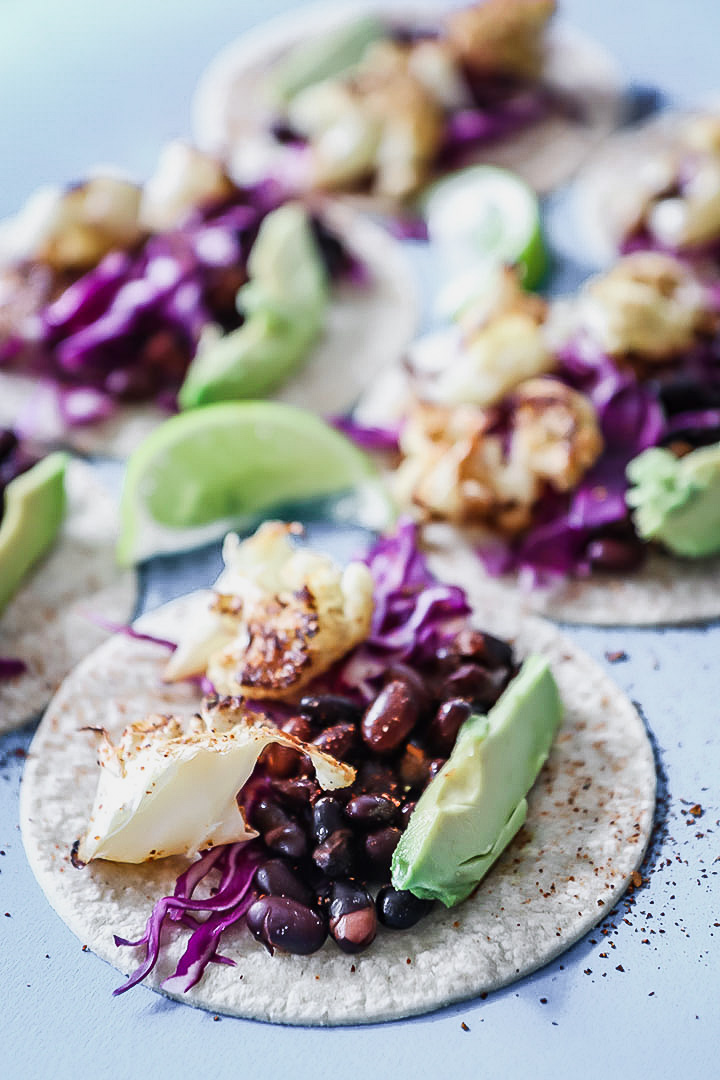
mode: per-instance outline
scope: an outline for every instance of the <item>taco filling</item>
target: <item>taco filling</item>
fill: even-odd
[[[99,729],[100,780],[88,828],[72,850],[77,867],[98,859],[137,864],[176,855],[199,856],[179,877],[173,895],[158,900],[139,942],[118,938],[117,945],[145,946],[146,958],[122,991],[142,980],[158,960],[164,926],[177,919],[192,931],[169,986],[189,990],[217,956],[223,931],[241,920],[267,949],[305,955],[321,948],[329,936],[343,953],[361,953],[373,943],[379,923],[394,930],[409,929],[431,910],[435,898],[452,907],[472,892],[526,819],[527,793],[546,758],[563,710],[546,660],[528,657],[521,670],[509,643],[470,627],[470,608],[461,589],[439,584],[428,571],[409,522],[373,548],[367,559],[340,570],[325,557],[289,543],[294,527],[271,521],[244,543],[228,536],[224,550],[225,566],[204,612],[181,639],[166,668],[165,679],[177,680],[204,674],[225,697],[210,696],[189,723],[175,716],[153,715],[126,728],[117,746]]]
[[[33,377],[50,391],[65,428],[105,420],[120,404],[150,402],[168,411],[223,398],[263,396],[301,365],[325,324],[328,285],[344,278],[363,283],[365,271],[322,217],[296,204],[287,204],[279,187],[269,183],[241,189],[231,182],[218,162],[183,143],[167,145],[154,176],[142,187],[110,174],[101,174],[65,190],[46,188],[34,194],[20,213],[0,226],[0,370]]]
[[[477,148],[509,136],[555,113],[578,120],[579,105],[544,80],[545,32],[555,10],[555,0],[487,0],[436,19],[389,19],[368,15],[294,46],[274,65],[264,81],[268,105],[264,154],[271,174],[296,176],[298,189],[363,190],[392,201],[406,201],[438,171],[460,165]],[[247,167],[248,144],[237,143],[232,168],[241,175]]]
[[[454,326],[421,339],[409,354],[408,373],[397,393],[394,426],[400,458],[392,483],[399,501],[425,523],[447,522],[470,532],[490,574],[523,571],[538,585],[569,576],[585,577],[594,571],[631,572],[641,567],[650,550],[707,555],[720,551],[713,510],[720,477],[715,460],[720,457],[720,303],[717,287],[682,261],[663,253],[639,252],[621,258],[611,270],[590,280],[576,298],[548,303],[522,290],[513,271],[501,270],[459,312]],[[674,484],[675,499],[657,499],[652,493]],[[368,397],[359,416],[372,418],[377,405]],[[639,508],[653,498],[654,522]],[[363,425],[346,430],[363,442]],[[676,538],[678,528],[695,535]]]

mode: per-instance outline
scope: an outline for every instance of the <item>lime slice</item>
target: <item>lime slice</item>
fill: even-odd
[[[313,414],[276,402],[232,402],[212,405],[171,418],[155,430],[129,459],[121,503],[121,532],[117,552],[118,561],[126,567],[155,554],[187,550],[220,537],[229,529],[246,527],[261,514],[283,503],[348,494],[333,501],[332,520],[352,520],[370,528],[383,529],[393,517],[392,506],[376,466],[353,443]]]
[[[514,173],[494,166],[478,165],[463,170],[433,185],[423,197],[422,204],[431,242],[436,245],[453,273],[462,273],[481,263],[512,264],[520,267],[525,287],[532,290],[540,284],[547,270],[548,259],[542,232],[538,200],[530,187]]]

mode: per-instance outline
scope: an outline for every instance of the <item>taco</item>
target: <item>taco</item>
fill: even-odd
[[[281,175],[301,190],[329,190],[363,196],[374,208],[397,211],[435,176],[471,162],[488,162],[515,170],[540,192],[550,191],[574,172],[591,147],[617,125],[620,109],[620,78],[614,65],[598,47],[568,27],[551,24],[555,0],[487,0],[446,14],[430,3],[367,3],[349,8],[323,4],[290,17],[285,15],[245,35],[221,52],[203,75],[194,100],[194,132],[200,146],[222,157],[238,180]]]
[[[461,308],[453,325],[422,338],[410,351],[407,364],[367,393],[356,412],[358,441],[384,430],[388,444],[393,433],[399,452],[390,481],[397,498],[425,525],[425,540],[432,548],[475,551],[493,595],[508,596],[521,581],[525,606],[567,621],[612,624],[680,623],[720,615],[720,536],[717,506],[720,480],[720,312],[717,283],[680,259],[660,252],[637,252],[621,257],[610,270],[589,280],[576,297],[548,302],[521,289],[516,275],[507,268],[479,281],[477,294]]]
[[[57,688],[63,677],[108,634],[93,619],[124,623],[135,609],[136,583],[134,572],[120,572],[115,564],[114,545],[117,518],[114,503],[89,466],[59,453],[44,456],[8,430],[0,430],[0,499],[4,511],[0,523],[0,733],[17,727],[39,713]]]
[[[285,1023],[342,1024],[378,1021],[419,1013],[505,985],[552,960],[610,911],[642,860],[653,817],[655,777],[652,751],[642,722],[626,697],[587,656],[544,621],[519,618],[512,608],[486,607],[474,574],[442,585],[429,573],[409,523],[378,543],[365,561],[340,570],[319,555],[288,549],[287,530],[275,522],[243,545],[227,540],[225,569],[213,593],[192,594],[144,617],[131,637],[115,637],[79,666],[55,698],[32,744],[20,793],[23,839],[32,868],[54,908],[89,948],[124,972],[135,972],[123,990],[141,980],[179,1000],[219,1012]],[[528,732],[544,731],[545,743],[487,773],[490,788],[529,787],[545,756],[563,705],[564,715],[548,759],[527,800],[515,791],[497,823],[497,840],[485,843],[486,815],[464,830],[476,809],[477,776],[459,767],[459,746],[490,744],[495,717],[527,678],[540,680],[549,696],[530,701]],[[458,829],[454,841],[433,847],[447,867],[439,875],[407,839],[439,787],[430,825]],[[215,680],[214,689],[254,696],[205,699],[197,681],[181,678],[200,666]],[[441,809],[454,773],[464,776],[461,811],[453,823]],[[98,739],[103,787],[96,804]],[[140,783],[133,797],[124,786],[132,773]],[[150,814],[159,801],[176,812]],[[167,853],[203,850],[197,859]],[[274,741],[251,774],[258,751]],[[169,642],[182,642],[167,662]],[[234,788],[250,775],[237,801]]]
[[[124,457],[163,417],[178,409],[218,400],[271,395],[323,412],[346,411],[368,379],[400,355],[412,331],[416,315],[414,289],[399,250],[383,231],[341,207],[290,202],[277,183],[238,189],[215,160],[180,142],[166,146],[155,174],[141,187],[106,171],[66,190],[46,188],[35,194],[20,213],[0,226],[0,422],[13,423],[32,436],[64,440],[84,452],[101,451]]]
[[[687,112],[666,112],[650,121],[613,136],[593,156],[578,176],[574,199],[575,219],[589,250],[598,260],[609,261],[619,253],[637,250],[659,250],[717,268],[720,257],[720,113],[717,108]]]

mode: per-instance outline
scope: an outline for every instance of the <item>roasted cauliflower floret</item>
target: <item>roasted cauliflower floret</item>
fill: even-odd
[[[560,492],[574,487],[599,456],[603,444],[593,406],[588,399],[553,378],[539,378],[522,383],[507,403],[510,413],[507,431],[499,430],[498,411],[465,404],[453,408],[417,403],[401,433],[401,449],[405,457],[396,476],[396,491],[401,500],[417,507],[428,518],[439,518],[465,524],[486,524],[511,534],[530,526],[533,507],[547,485]]]
[[[115,746],[104,729],[93,729],[100,738],[97,761],[101,767],[96,797],[86,832],[75,845],[74,857],[84,864],[94,858],[135,864],[175,855],[193,855],[203,848],[252,840],[258,833],[247,824],[242,808],[242,791],[265,747],[275,742],[309,757],[321,787],[329,791],[353,783],[355,770],[314,746],[284,732],[259,715],[246,713],[235,698],[205,703],[202,712],[189,722],[172,716],[153,715],[126,728]]]
[[[709,306],[705,289],[686,265],[673,257],[655,252],[637,252],[619,259],[610,271],[590,281],[581,300],[581,322],[604,351],[613,356],[624,356],[632,363],[662,361],[693,344],[697,334],[713,328],[718,316]]]
[[[216,583],[207,618],[191,628],[167,665],[166,678],[172,680],[205,672],[218,693],[241,695],[248,698],[293,699],[307,683],[327,669],[368,636],[373,608],[373,581],[368,567],[355,561],[342,570],[326,557],[305,549],[295,549],[287,537],[302,530],[297,526],[268,521],[244,543],[232,534],[226,538],[223,553],[226,567]]]
[[[403,198],[412,193],[424,180],[430,163],[439,149],[443,133],[441,104],[424,83],[431,80],[430,71],[413,72],[410,60],[413,49],[383,40],[371,46],[360,64],[346,76],[325,80],[302,91],[291,101],[288,111],[289,123],[310,141],[313,166],[313,182],[319,186],[331,188],[372,178],[377,193],[394,198]],[[449,93],[445,72],[442,93]]]
[[[516,273],[507,267],[492,275],[473,301],[466,305],[458,317],[461,336],[454,349],[448,348],[448,357],[422,385],[422,396],[444,405],[473,404],[485,407],[495,404],[525,379],[550,371],[556,362],[546,340],[544,325],[547,306],[541,298],[522,289]]]
[[[169,143],[163,148],[155,172],[144,185],[139,211],[140,222],[150,231],[157,232],[174,228],[180,225],[195,209],[229,197],[234,188],[220,162],[179,139]]]
[[[0,224],[0,263],[42,262],[57,271],[81,272],[93,266],[110,250],[133,247],[143,235],[138,219],[141,190],[137,185],[120,177],[102,174],[65,189],[46,187],[34,192],[17,215]]]
[[[543,33],[556,8],[555,0],[485,0],[479,3],[450,14],[446,21],[446,33],[459,58],[475,70],[490,74],[507,75],[523,78],[536,78],[541,71],[543,60]]]
[[[594,407],[588,398],[558,380],[550,378],[530,379],[518,387],[513,396],[513,430],[510,456],[518,464],[522,463],[539,478],[546,481],[556,490],[561,492],[573,489],[602,452],[603,443]]]

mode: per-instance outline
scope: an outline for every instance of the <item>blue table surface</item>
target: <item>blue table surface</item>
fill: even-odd
[[[717,661],[720,626],[666,630],[569,628],[572,637],[604,665],[642,710],[656,746],[661,798],[643,886],[572,950],[535,975],[498,993],[410,1021],[334,1030],[297,1029],[222,1018],[182,1006],[141,987],[116,1000],[110,996],[119,974],[82,947],[47,904],[25,861],[18,825],[18,792],[23,760],[35,725],[0,739],[0,1077],[240,1077],[381,1076],[519,1077],[718,1076],[720,906],[716,879],[720,865],[720,757]],[[70,180],[96,162],[113,162],[146,176],[164,138],[188,133],[192,89],[203,67],[225,42],[262,19],[297,5],[282,1],[112,0],[101,4],[87,0],[0,0],[0,215],[13,211],[33,187],[49,180]],[[700,101],[717,90],[717,42],[720,36],[720,6],[716,0],[604,0],[565,0],[564,14],[614,52],[629,83],[662,88],[672,101]],[[216,551],[159,561],[143,573],[142,609],[211,580],[219,559]],[[429,253],[414,251],[415,266],[426,287],[433,281]],[[550,201],[551,227],[563,229],[565,204],[562,194]],[[328,536],[339,556],[353,538]],[[119,469],[107,468],[108,483],[118,484]],[[605,656],[620,651],[627,657],[612,664]],[[563,285],[574,269],[560,266]]]

